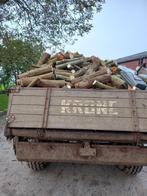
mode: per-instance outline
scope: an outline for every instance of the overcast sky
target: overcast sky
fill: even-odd
[[[87,35],[81,38],[72,46],[66,46],[66,50],[74,51],[78,51],[86,56],[93,55],[99,56],[101,58],[113,59],[145,51],[147,50],[147,0],[106,0],[106,2],[101,13],[96,14],[93,21],[93,28],[91,32]]]

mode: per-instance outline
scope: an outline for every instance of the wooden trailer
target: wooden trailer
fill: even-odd
[[[49,162],[61,162],[84,163],[111,165],[115,165],[127,173],[132,174],[136,174],[141,171],[142,166],[147,164],[147,148],[145,145],[147,142],[147,91],[110,90],[78,89],[43,88],[42,88],[20,88],[10,93],[9,100],[9,107],[7,115],[7,122],[5,132],[5,136],[8,138],[13,138],[16,156],[19,161],[26,161],[30,167],[37,170],[42,168]]]

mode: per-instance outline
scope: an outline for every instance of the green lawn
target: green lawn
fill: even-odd
[[[8,96],[4,94],[0,94],[0,111],[5,111],[7,109],[8,103]]]

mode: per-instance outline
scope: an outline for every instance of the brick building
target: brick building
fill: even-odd
[[[124,65],[125,66],[134,70],[136,70],[136,68],[139,64],[140,61],[142,61],[140,60],[144,58],[145,60],[146,66],[147,68],[147,51],[144,52],[132,55],[126,57],[120,58],[116,60],[118,64]]]

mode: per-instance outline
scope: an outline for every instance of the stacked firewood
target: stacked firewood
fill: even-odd
[[[85,57],[77,52],[75,53],[68,52],[64,53],[59,53],[51,57],[48,53],[44,53],[36,65],[33,65],[31,70],[21,74],[18,76],[17,85],[24,87],[49,87],[70,88],[97,88],[101,89],[126,88],[126,84],[119,74],[116,64],[112,61],[104,61],[94,56],[90,57]]]

